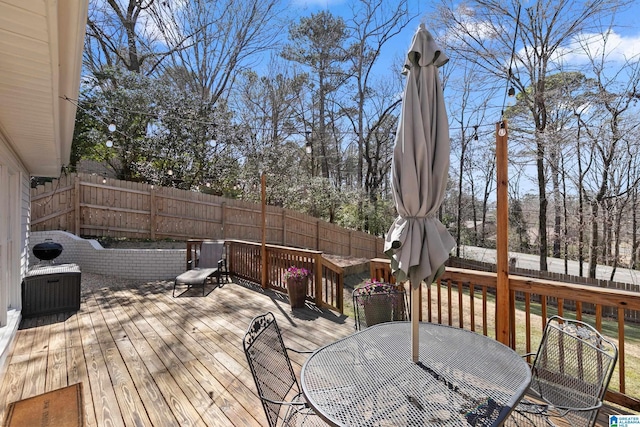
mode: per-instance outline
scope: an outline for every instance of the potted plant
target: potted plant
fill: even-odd
[[[301,267],[291,266],[286,271],[284,275],[287,285],[287,289],[291,308],[297,308],[304,307],[306,297],[310,271]]]
[[[364,313],[365,321],[367,326],[371,326],[380,323],[399,320],[405,320],[404,294],[394,285],[373,279],[367,279],[364,284],[353,291],[357,293],[357,303]]]

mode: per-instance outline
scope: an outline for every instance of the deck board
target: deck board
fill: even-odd
[[[105,277],[105,288],[91,290],[83,285],[81,309],[76,312],[45,316],[23,320],[9,357],[6,372],[0,385],[0,416],[3,421],[8,403],[79,382],[83,382],[85,421],[87,427],[116,426],[237,426],[256,427],[265,426],[266,422],[242,348],[242,340],[247,326],[254,316],[269,311],[275,314],[287,346],[302,350],[311,350],[354,332],[353,320],[337,313],[308,306],[292,313],[285,296],[245,283],[230,283],[219,289],[209,285],[203,298],[199,289],[192,290],[178,298],[171,297],[172,281],[156,281],[123,288],[113,284]],[[291,353],[292,362],[297,374],[307,356]],[[607,426],[607,414],[620,412],[607,406],[601,413],[598,425]]]

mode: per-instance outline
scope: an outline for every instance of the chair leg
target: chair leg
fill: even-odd
[[[174,280],[173,293],[172,295],[175,299],[175,291],[177,283],[177,280]]]
[[[224,272],[222,272],[218,271],[216,274],[216,279],[217,287],[220,288],[222,287],[222,277],[224,276]]]

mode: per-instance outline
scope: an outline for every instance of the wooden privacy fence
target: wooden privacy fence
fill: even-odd
[[[265,245],[266,255],[264,263],[262,257],[262,245],[258,243],[234,240],[225,240],[228,270],[236,277],[260,284],[265,288],[287,292],[287,283],[284,277],[284,273],[290,266],[308,269],[311,273],[306,295],[314,301],[317,306],[330,308],[343,313],[343,268],[336,265],[322,256],[323,252],[289,248],[273,245]],[[262,283],[264,270],[266,273],[266,282]]]
[[[186,240],[195,238],[221,240],[235,239],[258,242],[262,241],[262,217],[260,204],[225,198],[192,191],[112,179],[86,174],[69,174],[31,190],[31,229],[35,231],[64,230],[80,236]],[[310,249],[337,255],[370,258],[382,256],[384,240],[364,232],[349,230],[304,214],[273,206],[266,206],[266,243]]]

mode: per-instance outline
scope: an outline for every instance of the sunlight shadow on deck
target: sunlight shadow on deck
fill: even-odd
[[[291,309],[289,305],[289,300],[287,295],[281,292],[268,289],[262,289],[260,285],[254,283],[237,277],[233,277],[232,282],[247,289],[260,293],[270,298],[281,314],[287,318],[292,326],[296,326],[294,319],[305,321],[310,321],[319,318],[323,318],[339,324],[345,324],[349,317],[345,315],[328,309],[324,309],[317,306],[312,301],[306,300],[304,308],[296,309]]]

